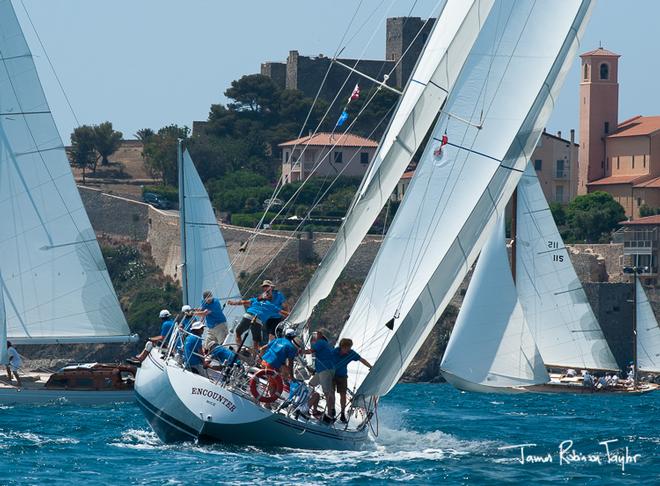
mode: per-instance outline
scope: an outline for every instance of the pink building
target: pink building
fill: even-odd
[[[310,176],[334,176],[339,175],[353,177],[363,177],[375,153],[378,143],[373,140],[350,134],[317,133],[317,134],[289,141],[278,145],[282,148],[282,175],[284,183],[289,183],[305,179]]]
[[[639,218],[639,207],[660,208],[660,116],[637,116],[619,123],[618,118],[618,63],[619,55],[602,48],[582,54],[582,78],[580,86],[580,141],[578,194],[600,190],[610,193],[624,208],[629,219]]]

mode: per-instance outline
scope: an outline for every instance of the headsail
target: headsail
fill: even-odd
[[[184,223],[185,253],[185,266],[188,303],[194,307],[200,303],[204,290],[211,290],[213,294],[224,302],[228,299],[240,299],[240,294],[225,242],[206,190],[187,150],[184,150],[182,160],[182,169],[184,180],[182,194],[184,198],[183,210],[185,214],[183,219]],[[225,315],[230,323],[243,314],[243,307],[229,306],[225,308]]]
[[[336,239],[297,302],[288,321],[296,324],[306,322],[315,306],[330,293],[337,279],[391,195],[406,168],[425,137],[451,89],[492,5],[494,0],[448,0],[431,33],[425,48],[421,55],[366,175],[351,208],[337,234]]]
[[[0,238],[0,253],[7,318],[7,335],[13,343],[93,342],[129,341],[129,330],[112,285],[98,244],[73,178],[63,145],[45,98],[32,57],[10,0],[0,0],[0,158],[0,212],[3,216],[3,232]]]
[[[636,323],[637,367],[639,370],[647,372],[660,373],[660,329],[659,325],[647,296],[640,282],[636,279]]]
[[[500,216],[496,229],[482,250],[441,363],[441,369],[446,379],[453,384],[454,377],[469,383],[497,388],[547,383],[549,378],[539,351],[528,328],[512,277],[505,243],[504,218]]]
[[[470,268],[512,193],[539,138],[575,52],[584,22],[590,11],[591,1],[566,1],[560,9],[552,0],[499,1],[492,9],[434,129],[432,141],[426,148],[407,194],[383,243],[341,335],[353,338],[356,350],[375,365],[366,377],[359,367],[354,369],[358,395],[384,395],[397,382],[456,291]],[[444,134],[450,141],[439,154],[437,144]],[[475,123],[467,124],[447,112]]]
[[[533,167],[529,162],[518,186],[516,282],[519,297],[529,326],[546,365],[595,369],[619,369],[575,271],[554,220]]]

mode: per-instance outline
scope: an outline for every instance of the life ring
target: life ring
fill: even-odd
[[[271,403],[279,398],[284,386],[282,378],[275,370],[269,369],[261,369],[252,376],[249,384],[251,393],[259,402],[266,403]],[[267,382],[266,386],[262,387],[263,393],[260,392],[258,388],[260,378],[265,378]]]

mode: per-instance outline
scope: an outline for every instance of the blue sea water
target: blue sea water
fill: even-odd
[[[462,393],[445,384],[400,384],[380,402],[378,436],[372,445],[363,451],[342,452],[338,451],[268,450],[222,446],[201,446],[194,444],[164,445],[153,435],[136,404],[120,404],[83,408],[62,403],[40,406],[0,406],[0,484],[22,485],[31,484],[141,484],[145,485],[178,484],[390,484],[395,483],[428,484],[498,484],[502,483],[549,484],[571,480],[577,484],[619,484],[642,485],[660,484],[660,392],[644,396],[590,395],[486,395]],[[520,444],[535,444],[526,447],[524,465],[520,458]],[[560,460],[559,446],[573,444]],[[614,459],[624,457],[628,447],[628,463],[623,466]],[[610,441],[610,457],[599,442]],[[541,463],[527,461],[529,455],[548,461]]]

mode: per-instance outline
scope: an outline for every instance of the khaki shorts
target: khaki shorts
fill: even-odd
[[[345,395],[347,393],[348,387],[348,377],[336,377],[335,375],[334,380],[334,384],[338,393],[341,395]]]
[[[324,371],[314,374],[309,383],[311,386],[315,386],[320,385],[323,392],[326,397],[334,393],[333,381],[334,375],[334,370],[324,370]]]

